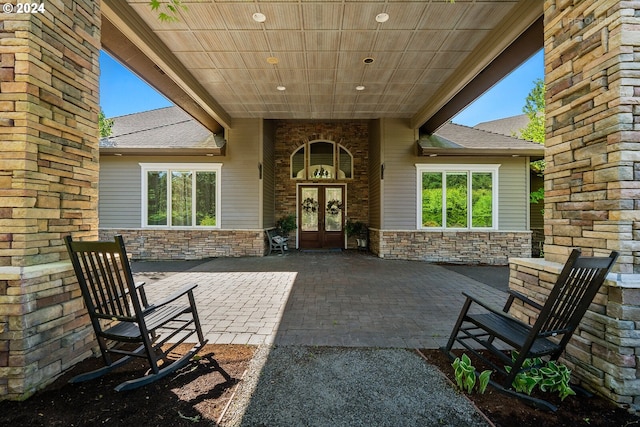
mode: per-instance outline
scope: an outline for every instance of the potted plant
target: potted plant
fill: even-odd
[[[353,221],[348,219],[345,225],[345,230],[348,236],[352,236],[356,238],[357,245],[358,249],[366,249],[368,242],[368,229],[367,225],[363,222],[359,221]]]
[[[295,215],[291,214],[287,214],[277,220],[276,225],[277,228],[283,237],[288,237],[289,233],[297,228]]]

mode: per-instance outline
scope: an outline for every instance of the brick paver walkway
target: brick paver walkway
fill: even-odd
[[[484,284],[440,266],[424,262],[387,260],[351,251],[339,253],[309,253],[293,252],[284,256],[273,256],[261,258],[218,258],[199,265],[187,271],[174,274],[147,285],[147,293],[152,301],[165,295],[187,283],[197,283],[196,298],[204,331],[210,343],[308,345],[422,348],[437,348],[445,343],[463,302],[462,290],[470,290],[499,305],[503,305],[505,294]]]

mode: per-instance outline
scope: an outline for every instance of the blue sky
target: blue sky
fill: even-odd
[[[535,79],[544,77],[543,51],[541,50],[470,105],[453,119],[455,123],[472,126],[478,123],[521,114],[527,95],[533,87]],[[100,57],[101,74],[100,78],[101,106],[107,117],[113,117],[170,106],[172,103],[103,51]]]

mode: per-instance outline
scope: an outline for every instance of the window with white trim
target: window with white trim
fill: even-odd
[[[418,229],[454,229],[458,230],[497,229],[498,225],[498,170],[501,165],[465,165],[443,164],[438,165],[424,164],[417,164],[417,207]]]
[[[195,227],[220,228],[220,204],[221,170],[222,164],[200,163],[171,164],[155,163],[140,163],[142,174],[142,226],[147,227]]]

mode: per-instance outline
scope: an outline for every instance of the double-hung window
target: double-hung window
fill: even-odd
[[[452,229],[459,230],[490,229],[497,229],[498,209],[498,173],[499,165],[464,165],[442,164],[438,165],[424,164],[417,164],[417,209],[418,229]]]
[[[199,163],[172,164],[150,163],[141,163],[142,177],[142,223],[144,227],[199,227],[220,228],[220,208],[221,164]]]

